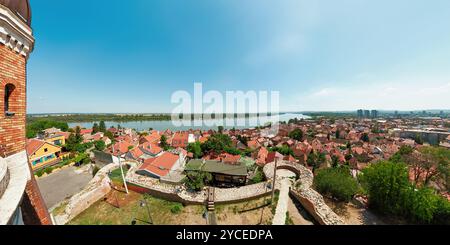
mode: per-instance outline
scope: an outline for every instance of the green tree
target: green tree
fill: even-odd
[[[318,172],[314,179],[314,186],[318,191],[324,195],[329,195],[339,201],[349,202],[358,191],[358,184],[356,180],[351,176],[348,168],[329,168],[318,171]]]
[[[30,123],[27,123],[26,130],[26,134],[27,138],[34,138],[38,135],[37,134],[42,132],[43,130],[54,127],[59,129],[63,131],[68,131],[69,129],[68,124],[64,122],[61,122],[49,120],[37,120],[39,121],[34,121]]]
[[[100,121],[99,126],[99,131],[105,133],[106,131],[106,125],[104,121]]]
[[[94,144],[94,145],[96,149],[96,150],[100,151],[104,151],[106,149],[106,145],[104,141],[100,140],[98,142],[97,140]]]
[[[212,178],[211,174],[203,172],[191,172],[187,174],[187,176],[184,181],[185,184],[188,189],[194,191],[200,191],[204,188],[206,184],[212,180]]]
[[[232,142],[231,138],[227,135],[221,134],[214,134],[209,137],[207,141],[203,144],[202,145],[202,149],[203,153],[206,153],[212,151],[216,152],[218,154],[222,153],[226,148],[231,148],[232,146]]]
[[[370,140],[369,135],[366,133],[364,133],[361,137],[361,141],[365,142],[369,142]]]
[[[293,130],[290,134],[289,132],[289,137],[298,141],[302,141],[303,140],[304,134],[302,130],[300,129],[297,129]]]
[[[334,168],[338,168],[339,166],[339,158],[337,156],[333,155],[332,156],[332,167]]]
[[[105,131],[104,135],[110,139],[112,141],[116,140],[115,139],[113,133],[109,131]]]
[[[224,128],[223,126],[219,126],[218,129],[219,134],[223,134]]]
[[[415,158],[412,159],[417,163],[416,167],[421,174],[424,178],[424,184],[429,184],[432,179],[440,179],[444,181],[447,185],[448,190],[448,181],[450,174],[450,150],[444,148],[438,147],[422,147],[419,151],[420,154]],[[418,172],[417,175],[421,175]]]
[[[194,142],[196,143],[192,143],[188,144],[187,149],[187,151],[193,153],[193,157],[196,159],[198,159],[202,157],[203,155],[201,146],[200,142]]]
[[[323,165],[326,161],[326,157],[324,153],[320,152],[313,152],[308,156],[307,163],[308,165],[312,167],[313,167],[313,172],[314,172]]]
[[[339,129],[337,130],[335,135],[336,139],[340,139],[340,130]]]
[[[406,163],[408,156],[410,156],[414,151],[415,150],[411,147],[406,145],[400,147],[399,151],[394,154],[390,159],[390,161],[397,163]]]
[[[92,129],[92,134],[96,134],[96,133],[100,132],[99,127],[100,126],[96,123],[94,123]]]
[[[292,149],[285,145],[284,145],[280,147],[275,147],[269,148],[269,151],[273,152],[277,152],[283,155],[287,156],[289,155],[294,156],[294,153]]]
[[[402,212],[405,191],[410,185],[408,179],[408,170],[405,164],[394,163],[386,161],[371,165],[363,170],[361,175],[359,176],[360,180],[368,194],[369,198],[370,207],[387,214],[397,214]]]
[[[80,148],[81,143],[83,142],[83,138],[81,135],[81,128],[77,126],[74,133],[71,133],[67,141],[66,140],[66,145],[65,147],[68,151],[75,152],[79,150]]]
[[[432,189],[425,187],[418,188],[409,182],[408,169],[406,165],[401,163],[385,162],[381,162],[374,164],[363,170],[359,178],[363,186],[369,197],[369,201],[370,207],[375,209],[382,213],[390,215],[400,216],[413,222],[423,224],[450,224],[450,204],[447,199],[440,196]]]
[[[166,151],[170,148],[170,146],[167,141],[167,137],[164,135],[162,135],[160,139],[160,144],[162,148]]]

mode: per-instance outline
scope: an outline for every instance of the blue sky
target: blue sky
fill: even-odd
[[[202,82],[205,90],[280,91],[282,111],[381,109],[411,110],[416,109],[450,109],[450,0],[423,1],[417,0],[314,0],[271,1],[261,0],[81,0],[75,1],[31,0],[33,15],[33,27],[36,40],[35,50],[29,59],[28,74],[28,113],[90,112],[128,112],[132,113],[169,112],[175,107],[170,102],[172,93],[178,90],[192,91],[194,82]]]

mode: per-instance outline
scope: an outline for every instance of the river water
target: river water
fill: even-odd
[[[105,123],[108,128],[112,126],[116,127],[119,125],[122,127],[135,129],[139,131],[147,130],[151,128],[155,130],[162,131],[169,129],[173,131],[196,129],[206,130],[213,129],[217,129],[218,126],[223,126],[227,129],[235,128],[237,129],[254,128],[254,127],[267,125],[267,123],[274,123],[280,121],[288,121],[295,118],[302,119],[309,119],[310,117],[300,114],[281,114],[283,115],[275,116],[253,117],[248,118],[224,120],[217,119],[205,120],[197,120],[153,121],[138,121],[124,122],[106,121]],[[93,122],[87,123],[69,123],[69,127],[74,127],[79,126],[83,128],[92,128]]]

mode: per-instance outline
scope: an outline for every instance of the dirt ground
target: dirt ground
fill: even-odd
[[[219,205],[216,207],[216,211],[217,221],[219,225],[271,225],[273,217],[273,210],[272,206],[265,206],[266,201],[270,198],[261,198],[261,199],[239,204]]]
[[[175,206],[181,206],[181,204],[167,201],[160,199],[147,196],[146,206],[141,206],[141,203],[144,199],[144,195],[135,192],[131,192],[127,195],[119,191],[111,191],[106,198],[96,203],[73,220],[68,224],[75,225],[131,225],[134,220],[137,225],[147,225],[150,223],[157,225],[205,225],[207,220],[203,218],[204,207],[200,206],[190,206],[182,207],[179,212],[173,212],[172,209]]]
[[[297,207],[292,198],[289,198],[288,205],[288,210],[289,216],[293,223],[293,225],[314,225],[313,222],[312,222],[305,218],[305,211],[301,212]]]
[[[351,225],[384,225],[386,224],[381,218],[376,216],[375,214],[370,211],[355,204],[351,203],[337,203],[329,199],[325,198],[326,204],[337,214],[343,219],[346,224]]]

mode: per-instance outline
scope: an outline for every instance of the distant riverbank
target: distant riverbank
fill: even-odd
[[[204,130],[215,129],[219,126],[224,126],[224,128],[229,129],[234,128],[239,129],[252,128],[266,125],[269,123],[275,123],[281,121],[288,121],[292,119],[309,119],[310,117],[300,114],[282,114],[278,116],[253,116],[238,118],[227,120],[212,119],[208,120],[199,119],[189,120],[180,120],[172,121],[171,117],[169,116],[163,120],[135,120],[131,121],[113,120],[104,120],[107,127],[116,127],[120,126],[126,128],[131,128],[140,131],[151,129],[162,131],[168,129],[175,131],[180,130],[199,129]],[[74,127],[79,126],[83,128],[91,128],[95,122],[98,122],[102,120],[87,121],[69,122],[69,127]]]

